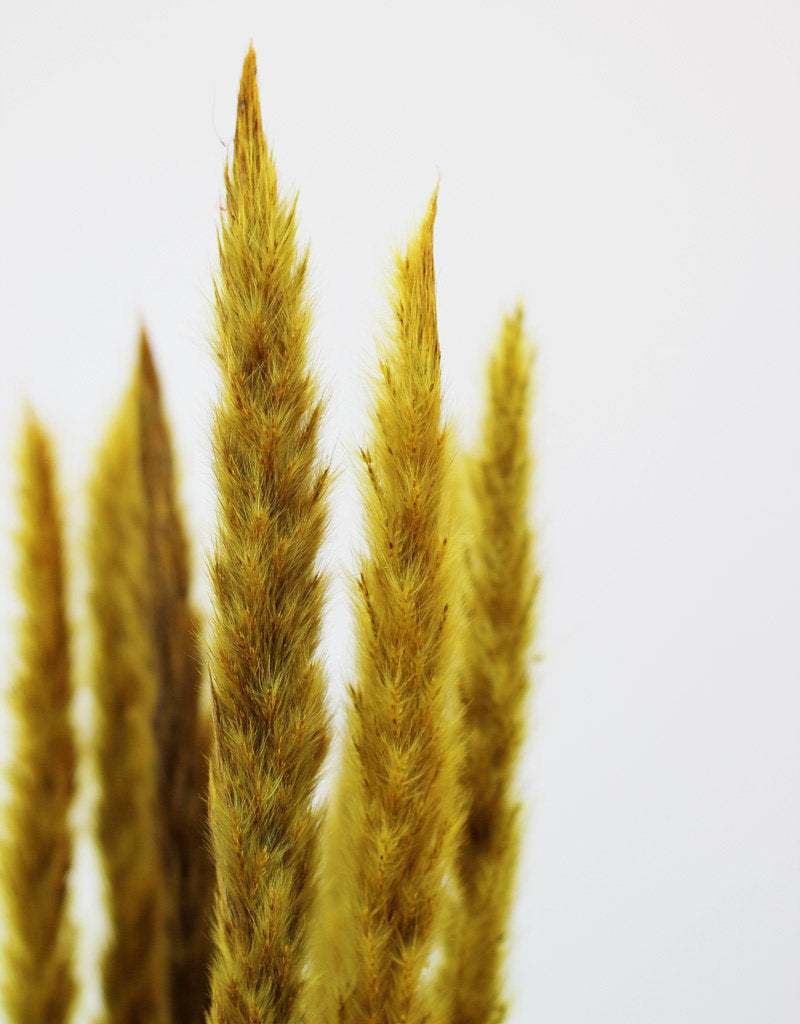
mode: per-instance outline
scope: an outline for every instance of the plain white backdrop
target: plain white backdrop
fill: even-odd
[[[524,2],[155,3],[48,3],[2,6],[0,44],[0,665],[13,666],[13,445],[24,397],[31,401],[56,435],[73,555],[76,624],[81,626],[83,488],[99,438],[130,373],[139,321],[149,328],[172,420],[194,550],[198,601],[205,602],[204,561],[215,513],[208,438],[216,375],[210,352],[212,281],[224,161],[232,141],[239,73],[250,40],[256,46],[265,127],[285,190],[299,189],[301,234],[309,241],[316,308],[315,355],[331,401],[325,441],[341,472],[328,560],[335,578],[325,644],[335,700],[349,668],[347,597],[341,579],[359,546],[353,450],[364,437],[365,383],[386,309],[385,282],[392,246],[403,241],[441,175],[436,241],[440,330],[449,406],[465,442],[474,438],[485,357],[502,312],[523,299],[537,347],[535,516],[543,581],[530,738],[519,780],[528,820],[509,962],[512,1024],[794,1023],[800,1015],[800,404],[800,5],[779,0],[531,0]],[[88,959],[101,929],[90,849],[81,845],[77,905]],[[91,986],[83,994],[78,1020],[90,1021],[99,995]]]

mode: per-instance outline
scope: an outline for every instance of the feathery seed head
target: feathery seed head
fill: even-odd
[[[524,338],[522,309],[519,305],[512,315],[505,317],[487,369],[486,403],[477,453],[470,458],[470,540],[465,565],[467,630],[463,633],[460,655],[460,683],[465,741],[460,781],[467,801],[467,816],[455,865],[458,894],[453,897],[454,908],[446,935],[442,987],[450,1024],[482,1024],[502,1021],[507,1011],[502,991],[502,967],[519,840],[519,807],[513,789],[516,760],[524,731],[524,710],[530,683],[527,655],[533,628],[533,600],[538,580],[532,565],[532,531],[526,519],[531,457],[528,446],[531,352]]]
[[[143,527],[150,587],[144,614],[149,623],[156,682],[155,725],[158,796],[156,806],[161,871],[164,879],[167,964],[171,1016],[174,1024],[198,1024],[206,1003],[209,944],[209,915],[214,876],[206,842],[207,748],[200,700],[201,663],[197,640],[198,621],[189,603],[189,551],[176,486],[171,440],[156,366],[144,326],[139,339],[139,359],[134,381],[138,451],[143,489]]]
[[[101,446],[90,491],[90,529],[87,544],[91,583],[89,599],[94,638],[92,681],[97,709],[95,756],[101,786],[97,810],[97,837],[106,877],[112,935],[101,962],[104,997],[109,1018],[115,1024],[133,1024],[145,1018],[153,1024],[165,1024],[169,1020],[164,923],[165,892],[156,831],[157,762],[154,719],[158,690],[152,611],[153,594],[148,552],[147,511],[140,445],[140,380],[137,372]]]
[[[328,1007],[338,1004],[344,1024],[402,1020],[419,1024],[430,1017],[431,1005],[425,979],[433,955],[444,884],[460,814],[455,778],[459,752],[450,689],[450,636],[448,608],[454,598],[442,495],[449,466],[447,431],[442,420],[440,358],[436,316],[433,237],[437,193],[403,255],[396,256],[392,302],[395,316],[374,383],[371,447],[363,449],[367,549],[357,581],[358,637],[358,684],[350,705],[345,765],[329,835],[328,866],[336,870],[337,892],[329,878],[321,920],[339,929],[330,939],[338,951],[318,954],[319,969],[332,972],[337,993],[328,994]]]
[[[47,433],[30,408],[23,422],[19,446],[19,512],[17,584],[24,611],[19,627],[19,660],[8,696],[15,727],[15,757],[9,769],[10,798],[6,808],[0,879],[5,913],[3,1003],[12,1024],[66,1024],[73,999],[72,931],[66,916],[67,881],[72,855],[72,838],[68,815],[73,796],[76,754],[69,712],[72,694],[69,629],[67,621],[61,520],[52,451]]]
[[[328,743],[329,725],[324,699],[324,679],[318,655],[324,585],[317,563],[327,518],[328,468],[320,464],[318,440],[322,403],[309,363],[310,310],[305,288],[306,256],[295,244],[295,202],[287,203],[278,192],[276,171],[262,132],[253,48],[245,59],[240,88],[232,165],[226,171],[227,208],[219,234],[220,269],[216,285],[216,350],[223,384],[215,415],[215,467],[219,497],[219,532],[211,573],[214,595],[210,657],[215,737],[210,796],[211,822],[218,877],[210,1024],[292,1024],[303,1019],[307,965],[307,915],[314,895],[319,817],[312,801]]]

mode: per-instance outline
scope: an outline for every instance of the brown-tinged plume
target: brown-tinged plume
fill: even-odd
[[[151,567],[147,541],[147,520],[139,436],[139,389],[134,381],[101,447],[90,491],[90,523],[87,543],[90,575],[89,609],[93,633],[92,679],[97,715],[95,754],[99,785],[97,828],[99,850],[106,877],[111,936],[100,962],[107,1024],[167,1024],[170,1018],[166,968],[165,891],[155,813],[158,772],[154,719],[159,686],[153,649]]]
[[[151,629],[157,685],[155,728],[158,760],[156,813],[164,877],[168,980],[172,1018],[175,1024],[201,1024],[207,1003],[211,897],[213,892],[213,872],[207,835],[207,806],[208,752],[200,702],[201,669],[197,632],[198,624],[189,604],[189,563],[186,537],[177,497],[172,448],[156,370],[147,336],[142,330],[137,381],[140,450],[145,502],[145,523],[151,595]]]

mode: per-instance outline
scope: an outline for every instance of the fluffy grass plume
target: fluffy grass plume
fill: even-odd
[[[97,810],[98,845],[106,877],[111,936],[100,960],[107,1024],[165,1024],[169,1019],[166,962],[164,889],[156,826],[157,760],[154,723],[158,686],[152,639],[152,611],[151,568],[146,535],[147,517],[140,455],[138,382],[133,382],[101,448],[90,490],[90,525],[87,545],[90,576],[89,607],[94,636],[92,675],[97,714],[95,753],[100,789]]]
[[[521,308],[505,320],[488,369],[488,395],[479,449],[470,464],[472,526],[467,569],[467,628],[462,632],[460,669],[465,745],[461,775],[468,811],[456,859],[456,877],[461,897],[461,912],[447,934],[444,973],[451,998],[450,1024],[499,1024],[507,1014],[502,989],[502,966],[518,850],[518,805],[511,786],[524,727],[525,700],[530,688],[528,652],[533,626],[533,602],[537,583],[532,564],[532,535],[527,516],[531,462],[529,439],[531,354],[523,333]]]
[[[207,1002],[207,968],[210,951],[210,904],[213,891],[213,870],[207,842],[207,743],[200,705],[201,668],[197,639],[197,624],[189,603],[189,573],[187,543],[177,497],[172,450],[158,377],[145,330],[140,337],[139,364],[136,380],[142,476],[145,498],[145,521],[149,570],[151,627],[158,690],[155,722],[158,762],[158,795],[156,803],[161,859],[164,870],[168,977],[172,1019],[177,1024],[200,1024]]]
[[[318,436],[322,404],[309,364],[310,311],[306,295],[306,255],[296,244],[295,206],[279,196],[275,168],[262,131],[253,48],[245,59],[240,88],[232,167],[226,170],[226,209],[220,233],[220,271],[216,286],[216,353],[222,376],[222,394],[214,417],[215,467],[219,496],[218,540],[211,568],[214,599],[210,656],[215,735],[210,794],[211,824],[217,874],[210,1024],[289,1024],[303,1020],[308,952],[307,922],[315,888],[319,818],[312,799],[330,738],[318,648],[324,585],[316,564],[327,516],[328,471],[320,464]]]
[[[420,1024],[431,1019],[432,1005],[427,981],[443,904],[442,893],[460,814],[456,780],[458,747],[451,708],[448,607],[452,587],[442,500],[449,459],[447,434],[443,424],[433,256],[435,194],[420,228],[396,263],[393,297],[394,322],[375,385],[371,446],[362,451],[367,547],[357,582],[358,648],[356,686],[352,689],[339,812],[346,823],[337,884],[347,885],[349,905],[342,917],[343,931],[330,939],[345,945],[338,972],[338,1018],[347,1024]]]
[[[6,932],[4,955],[3,1001],[9,1024],[61,1024],[69,1018],[73,999],[72,931],[65,916],[72,841],[68,815],[74,791],[75,751],[70,716],[71,689],[70,642],[65,605],[65,591],[60,512],[50,442],[34,414],[28,414],[22,430],[19,458],[18,590],[24,607],[19,629],[19,664],[10,691],[10,707],[16,729],[15,753],[9,779],[11,796],[5,819],[6,833],[2,851],[2,879]]]

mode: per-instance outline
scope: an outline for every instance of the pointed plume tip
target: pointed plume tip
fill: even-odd
[[[234,146],[246,139],[254,139],[261,135],[262,131],[260,104],[257,82],[256,54],[251,43],[244,61],[242,72],[238,99],[235,141]]]
[[[140,329],[139,344],[139,368],[142,379],[149,387],[158,387],[158,377],[150,343],[146,329],[143,324]]]
[[[425,215],[420,227],[420,238],[424,243],[431,244],[433,238],[434,224],[437,212],[438,203],[439,181],[437,183],[429,200]]]

